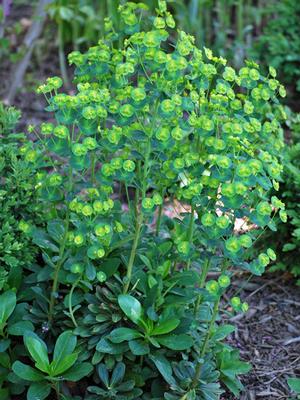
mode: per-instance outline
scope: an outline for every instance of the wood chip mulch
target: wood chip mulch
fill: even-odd
[[[228,343],[239,350],[242,359],[251,363],[253,367],[251,371],[241,379],[246,389],[240,396],[240,400],[269,400],[292,399],[296,398],[287,385],[287,377],[300,377],[300,286],[294,286],[292,281],[285,279],[283,274],[274,278],[269,276],[262,278],[256,278],[249,281],[235,281],[235,290],[240,292],[241,298],[249,303],[249,311],[245,314],[230,318],[229,322],[235,325],[237,329],[228,339]],[[222,400],[235,400],[235,398],[228,394],[223,396]]]

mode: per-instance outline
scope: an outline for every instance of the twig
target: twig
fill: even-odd
[[[283,343],[283,345],[288,345],[293,343],[300,342],[300,335],[299,337],[291,338],[287,340],[286,339]]]
[[[274,283],[275,283],[281,279],[283,278],[280,276],[277,277],[277,278],[266,282],[265,284],[261,286],[246,297],[246,300],[250,298],[260,291],[264,289],[265,287],[269,286]]]

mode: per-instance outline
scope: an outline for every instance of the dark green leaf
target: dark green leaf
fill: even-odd
[[[109,339],[114,343],[120,343],[124,341],[127,341],[141,337],[142,335],[141,333],[133,329],[127,328],[118,328],[114,330],[113,330],[109,336]]]
[[[180,320],[175,318],[171,318],[171,319],[163,321],[155,326],[152,332],[151,331],[151,335],[160,335],[168,333],[172,331],[177,328],[177,327],[180,323]]]
[[[35,229],[32,234],[32,238],[34,243],[41,248],[46,250],[50,250],[53,252],[57,253],[59,252],[59,248],[54,244],[51,238],[47,233],[40,229]]]
[[[288,378],[287,381],[289,386],[295,393],[300,394],[300,378]]]
[[[28,390],[27,395],[27,400],[42,400],[46,399],[49,395],[51,391],[51,388],[47,383],[43,382],[44,383],[35,383],[31,384]]]
[[[58,338],[55,345],[53,357],[52,370],[55,374],[57,374],[56,369],[57,369],[61,370],[61,365],[60,365],[63,360],[73,352],[76,346],[77,340],[76,336],[70,331],[64,331]]]
[[[0,366],[3,366],[5,368],[10,369],[11,362],[9,354],[5,352],[6,353],[0,353]]]
[[[164,346],[170,349],[179,351],[188,349],[193,346],[193,341],[192,337],[186,334],[181,334],[179,335],[169,335],[162,337],[156,338],[159,343]]]
[[[226,376],[222,376],[221,379],[222,381],[233,394],[237,397],[238,397],[241,390],[243,390],[244,386],[242,384],[239,380],[239,379],[235,377],[229,378]]]
[[[27,349],[32,357],[36,363],[36,367],[42,371],[44,372],[48,372],[49,370],[49,362],[48,353],[46,345],[37,335],[32,332],[26,332],[24,336],[24,342]]]
[[[16,305],[16,296],[15,292],[11,291],[7,291],[0,295],[0,326],[5,324],[10,316],[14,310]]]
[[[98,365],[97,370],[99,377],[103,384],[108,388],[109,386],[109,376],[107,368],[105,364],[102,363]]]
[[[34,328],[33,324],[29,321],[20,321],[8,326],[8,332],[10,335],[19,336],[23,336],[26,330],[27,331],[33,331],[34,329]]]
[[[145,265],[146,265],[151,271],[152,267],[150,260],[145,256],[141,254],[139,256]]]
[[[47,223],[47,230],[50,236],[53,240],[59,244],[60,244],[63,239],[65,234],[65,230],[64,223],[62,220],[54,220]]]
[[[223,325],[218,327],[216,331],[212,337],[212,340],[219,341],[224,339],[231,333],[235,331],[235,327],[227,324],[228,325]]]
[[[119,362],[115,367],[113,371],[110,383],[110,386],[113,387],[121,383],[124,377],[125,373],[125,364],[121,362]]]
[[[145,341],[139,340],[133,340],[129,341],[129,347],[133,354],[139,356],[149,354],[150,350],[149,346]]]
[[[128,346],[127,343],[123,343],[117,344],[111,343],[108,339],[104,338],[102,338],[98,343],[96,347],[96,350],[101,353],[108,354],[112,354],[116,355],[117,354],[121,354],[127,350],[128,350]]]
[[[163,255],[164,255],[169,252],[172,247],[172,245],[173,245],[171,241],[166,241],[162,243],[158,246],[158,248],[159,252]]]
[[[12,365],[12,369],[15,374],[22,379],[29,381],[36,382],[40,381],[44,379],[44,375],[43,375],[38,371],[31,367],[19,361],[17,361]]]
[[[0,340],[0,353],[6,351],[8,347],[9,347],[11,342],[10,339],[3,339],[5,340]]]
[[[152,360],[159,371],[165,380],[169,385],[176,385],[176,382],[172,374],[172,368],[170,363],[164,356],[159,354],[154,354],[156,355],[150,355],[151,360]]]
[[[108,278],[115,274],[117,271],[121,263],[121,260],[117,258],[110,258],[102,264],[101,265],[101,271],[103,271],[107,277]]]
[[[134,298],[133,296],[123,294],[118,296],[118,302],[122,310],[129,319],[135,323],[138,324],[138,323],[142,316],[142,307],[139,301]]]
[[[73,353],[73,354],[66,355],[64,358],[59,361],[59,363],[53,363],[53,365],[51,365],[51,375],[56,376],[60,375],[71,368],[74,364],[76,361],[78,357],[78,355],[77,353]]]
[[[81,380],[84,377],[90,374],[93,369],[93,368],[92,364],[85,362],[82,363],[78,365],[76,364],[70,369],[65,373],[61,376],[66,380],[76,382]]]

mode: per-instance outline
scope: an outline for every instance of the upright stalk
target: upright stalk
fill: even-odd
[[[50,301],[48,315],[48,322],[51,323],[53,319],[53,315],[55,303],[56,296],[59,286],[59,273],[64,261],[64,254],[67,241],[68,234],[70,223],[70,212],[68,204],[66,204],[66,215],[64,223],[64,235],[61,242],[59,250],[59,254],[57,263],[54,268],[53,282],[50,297]],[[70,165],[69,170],[69,181],[67,189],[67,193],[71,192],[73,183],[72,182],[72,168]]]
[[[209,259],[205,259],[201,273],[199,287],[201,290],[204,286],[209,269],[210,263]],[[194,316],[196,316],[198,312],[200,305],[202,296],[199,294],[197,299],[194,311]]]
[[[163,202],[159,207],[157,220],[156,223],[156,229],[155,233],[157,237],[159,234],[160,227],[161,223],[161,220],[163,208]],[[164,198],[165,192],[165,190],[162,190],[161,194],[162,196],[162,198]]]
[[[48,322],[51,323],[53,318],[53,313],[55,304],[56,294],[58,290],[59,284],[58,280],[59,276],[59,273],[63,263],[64,259],[63,257],[67,240],[67,236],[69,228],[69,216],[70,218],[69,208],[67,208],[66,215],[65,224],[64,228],[65,230],[63,239],[60,246],[59,252],[59,256],[58,261],[54,269],[53,283],[52,285],[49,309],[48,316]]]
[[[78,327],[78,325],[74,316],[73,308],[72,303],[72,299],[74,291],[81,279],[81,274],[80,276],[73,284],[70,291],[68,300],[68,304],[70,317],[75,327]]]
[[[135,203],[136,201],[136,211],[137,213],[134,239],[127,268],[127,272],[125,280],[125,284],[123,289],[123,293],[126,294],[129,288],[132,276],[134,262],[135,258],[140,237],[140,234],[143,221],[143,213],[142,209],[138,210],[139,196],[139,189],[137,189]],[[151,150],[151,136],[148,140],[147,147],[145,157],[142,180],[141,184],[142,188],[142,199],[145,197],[147,189],[147,185],[148,167]],[[140,175],[140,164],[138,164],[138,175]]]
[[[123,292],[125,295],[128,291],[131,280],[134,262],[136,254],[138,244],[140,237],[141,228],[143,219],[143,215],[141,211],[137,218],[135,230],[135,234],[133,243],[127,268],[126,281],[124,287]]]
[[[59,382],[55,382],[54,385],[54,389],[56,394],[57,400],[60,400],[61,397],[60,394]]]
[[[200,353],[200,360],[205,356],[210,337],[215,323],[218,312],[221,296],[217,296],[219,297],[215,300],[212,315],[204,341]],[[203,288],[204,286],[209,269],[210,261],[206,258],[202,271],[200,279],[200,287]],[[192,388],[195,388],[200,378],[202,365],[204,365],[200,362],[198,362],[196,368],[195,374],[192,385]],[[228,263],[225,261],[221,269],[221,274],[228,268]],[[199,295],[195,309],[197,313],[201,300],[201,295]]]
[[[95,185],[96,183],[95,175],[96,163],[96,154],[94,150],[91,155],[91,177],[92,185]]]
[[[193,205],[192,207],[190,217],[189,225],[188,230],[187,240],[190,245],[191,245],[193,237],[194,225],[194,214],[195,210]],[[191,259],[189,259],[187,263],[186,267],[187,271],[190,267],[191,263]]]
[[[201,358],[202,360],[205,355],[207,347],[211,334],[213,328],[215,323],[218,312],[220,297],[218,297],[214,304],[213,310],[212,317],[210,321],[206,335],[200,352],[200,360]],[[196,368],[195,375],[192,384],[192,388],[196,387],[200,378],[202,366],[203,364],[202,362],[198,362]]]
[[[157,237],[159,234],[160,227],[161,223],[161,219],[163,207],[162,203],[159,207],[157,220],[156,223],[156,229],[155,233]]]

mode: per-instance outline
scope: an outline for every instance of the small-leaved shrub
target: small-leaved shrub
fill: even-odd
[[[26,155],[19,143],[26,140],[24,134],[16,133],[16,125],[20,116],[20,112],[12,107],[6,108],[0,104],[0,292],[9,282],[15,287],[19,287],[22,279],[22,267],[28,268],[35,260],[36,248],[32,246],[31,241],[28,235],[29,224],[37,224],[40,220],[39,216],[41,211],[37,201],[36,184],[36,168],[31,157],[33,150],[29,151],[26,145]]]
[[[277,218],[276,229],[274,232],[270,231],[263,235],[258,243],[258,248],[261,248],[266,241],[276,250],[277,260],[275,264],[271,266],[270,271],[288,271],[296,278],[300,276],[300,263],[299,259],[300,253],[300,219],[299,215],[300,193],[300,145],[299,141],[300,135],[300,114],[296,114],[287,109],[287,125],[290,130],[290,136],[288,139],[288,144],[284,150],[282,160],[284,167],[280,187],[280,196],[286,204],[287,219],[286,224]],[[298,285],[300,282],[298,279]]]
[[[51,77],[39,89],[48,102],[47,110],[54,113],[57,122],[29,128],[39,139],[34,148],[31,142],[23,150],[39,169],[37,188],[47,221],[46,229],[29,224],[28,235],[42,252],[42,260],[25,278],[19,306],[31,308],[22,316],[31,327],[24,335],[25,344],[12,366],[13,373],[6,377],[6,391],[29,386],[26,398],[101,399],[193,399],[218,400],[225,386],[237,396],[242,387],[239,375],[248,371],[250,365],[239,360],[239,352],[223,341],[235,328],[221,321],[221,300],[231,282],[231,274],[239,268],[260,276],[276,256],[271,247],[251,260],[250,249],[263,230],[274,226],[274,216],[279,213],[282,219],[286,218],[284,204],[275,196],[270,199],[269,192],[273,186],[277,190],[282,168],[276,157],[283,147],[280,124],[269,110],[277,102],[277,95],[285,96],[285,90],[276,79],[276,72],[272,67],[268,77],[264,77],[255,63],[248,61],[239,72],[226,66],[226,59],[215,57],[209,49],[200,50],[194,46],[194,38],[179,30],[176,42],[168,40],[170,33],[174,36],[175,23],[164,1],[159,1],[156,17],[148,16],[145,5],[128,2],[120,8],[121,23],[118,27],[106,23],[107,36],[84,54],[73,51],[68,58],[76,67],[75,76],[77,91],[73,96],[58,92],[63,83],[59,77]],[[170,218],[165,214],[165,205],[176,200],[187,211]],[[247,311],[248,305],[235,295],[226,307],[227,311]],[[16,318],[13,311],[4,317],[4,338],[8,338],[11,319]],[[237,220],[258,227],[244,233],[235,229]],[[118,34],[126,39],[117,50],[111,44]],[[218,278],[210,280],[209,273],[219,272]],[[14,292],[6,292],[8,302]]]
[[[293,87],[300,92],[300,72],[299,65],[300,59],[299,55],[300,49],[300,28],[298,23],[300,10],[300,3],[296,0],[287,0],[283,2],[272,2],[267,8],[267,14],[270,14],[269,19],[261,34],[254,43],[254,45],[250,52],[253,56],[257,58],[266,65],[271,65],[280,71],[280,77],[286,85]]]

